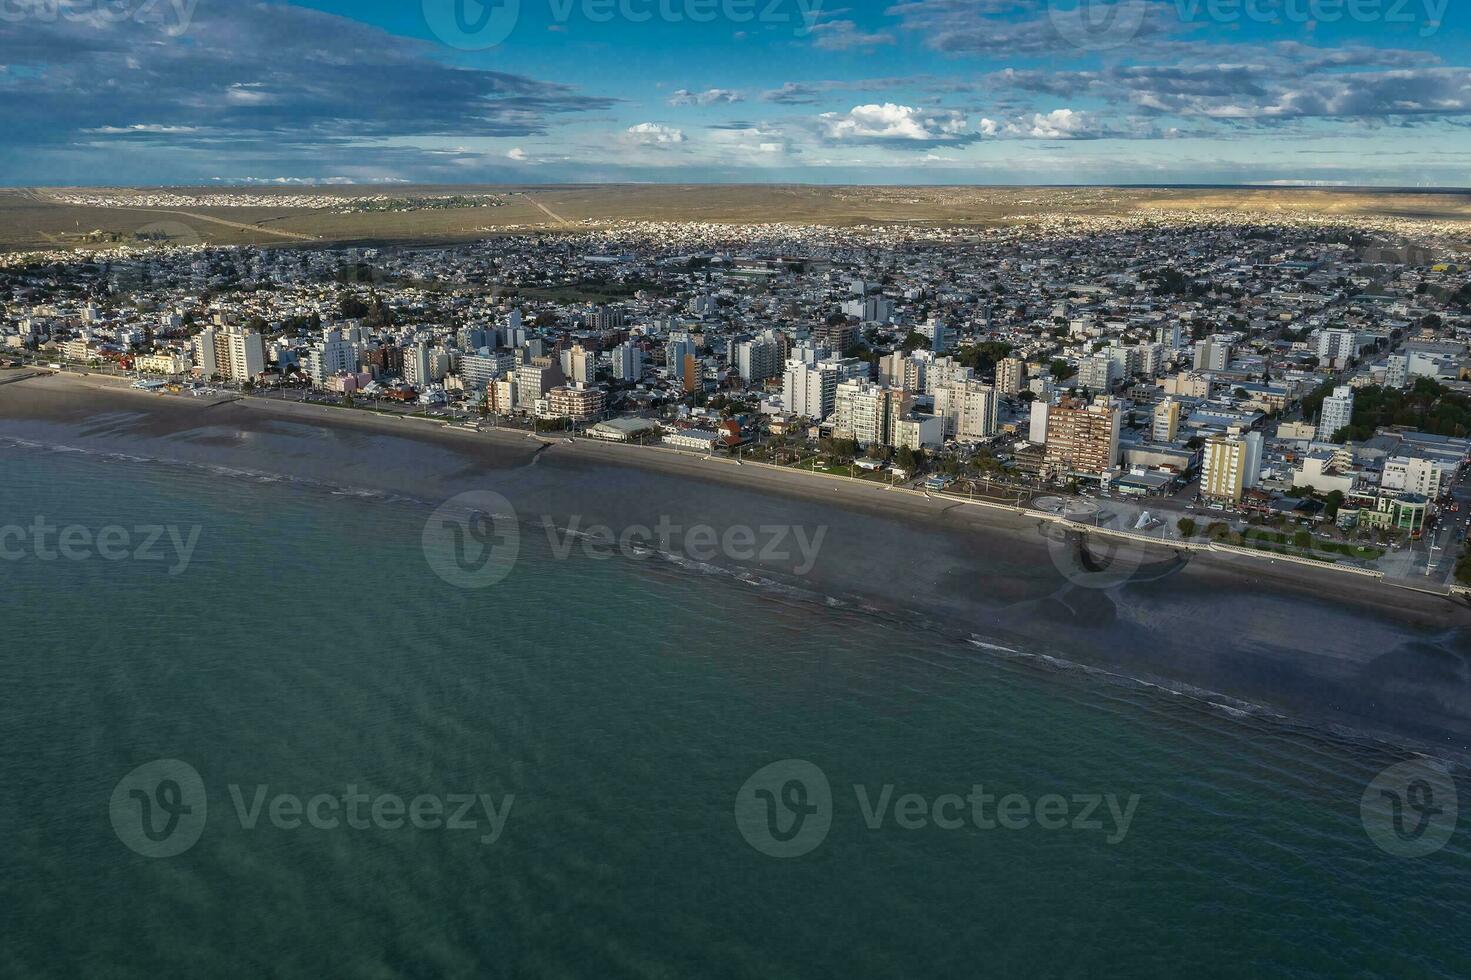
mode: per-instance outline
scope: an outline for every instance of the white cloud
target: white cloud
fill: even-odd
[[[956,110],[930,110],[891,103],[859,105],[845,113],[823,113],[817,119],[824,137],[834,141],[905,142],[927,143],[963,141],[968,135],[965,116]]]
[[[631,140],[642,145],[655,146],[661,146],[681,144],[687,140],[683,130],[651,122],[645,122],[630,126],[625,133]]]
[[[191,126],[172,126],[156,124],[134,124],[127,126],[105,126],[86,129],[84,132],[109,135],[144,134],[187,134],[201,132],[200,128]]]
[[[505,154],[510,159],[519,162],[523,162],[528,159],[528,155],[521,147],[514,147]]]
[[[684,89],[677,90],[668,100],[668,104],[672,106],[686,106],[695,105],[706,106],[716,104],[732,104],[744,101],[744,95],[739,91],[716,88],[712,88],[701,92],[694,92]]]
[[[846,50],[856,48],[871,48],[879,45],[894,44],[895,38],[891,34],[884,32],[865,33],[857,29],[855,22],[848,20],[834,20],[829,22],[813,24],[810,29],[815,39],[814,43],[816,47],[827,50]]]
[[[265,91],[260,83],[236,83],[229,86],[225,94],[226,102],[237,105],[262,105],[271,104],[276,101],[276,97],[269,92]]]
[[[1024,114],[1011,120],[1001,121],[985,118],[981,119],[977,128],[982,136],[992,138],[1054,140],[1092,139],[1104,135],[1104,128],[1093,114],[1068,108],[1060,108],[1047,113]]]

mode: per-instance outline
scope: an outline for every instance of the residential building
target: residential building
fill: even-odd
[[[1228,368],[1231,360],[1231,345],[1222,340],[1218,335],[1195,343],[1193,366],[1195,371],[1223,372]]]
[[[1030,412],[1028,441],[1036,445],[1044,445],[1047,437],[1047,428],[1050,411],[1050,405],[1048,401],[1039,399],[1032,402]]]
[[[1118,369],[1118,363],[1108,355],[1104,354],[1081,359],[1076,382],[1077,386],[1095,393],[1106,393],[1110,391],[1114,383],[1121,375]]]
[[[481,391],[492,381],[509,375],[516,369],[515,355],[508,351],[488,352],[478,354],[467,354],[460,358],[458,370],[467,390]]]
[[[933,413],[943,421],[946,437],[963,442],[978,442],[995,436],[999,430],[999,397],[993,387],[976,380],[968,380],[942,386],[934,391],[935,405]]]
[[[996,368],[996,390],[1004,397],[1014,397],[1021,393],[1023,383],[1026,377],[1026,364],[1021,358],[1013,357],[1007,357],[998,362]]]
[[[643,351],[632,343],[625,341],[613,350],[612,359],[613,379],[624,382],[637,382],[643,375]]]
[[[190,360],[178,352],[167,351],[148,354],[138,355],[134,360],[134,367],[138,372],[171,375],[180,375],[186,373],[190,367]]]
[[[833,417],[834,432],[836,436],[855,439],[862,446],[873,444],[886,445],[890,443],[891,422],[890,409],[903,407],[890,398],[891,393],[903,398],[902,390],[885,388],[869,382],[855,379],[842,382],[836,386]]]
[[[596,383],[596,354],[591,350],[585,348],[580,344],[575,344],[565,352],[564,375],[575,384],[590,385]],[[608,308],[599,306],[600,311],[606,312]]]
[[[928,361],[922,358],[895,351],[880,359],[880,378],[891,387],[899,388],[913,392],[921,392],[925,390],[925,377]]]
[[[599,418],[606,412],[606,394],[601,388],[587,386],[579,383],[552,388],[545,396],[548,417],[569,419],[575,422],[589,422]]]
[[[1409,380],[1409,356],[1402,354],[1391,354],[1387,360],[1386,378],[1385,382],[1387,387],[1401,389],[1407,387]]]
[[[759,384],[782,373],[782,356],[783,346],[778,340],[773,331],[768,331],[750,340],[743,341],[738,345],[736,359],[738,371],[743,382],[749,385]]]
[[[194,338],[193,358],[197,369],[205,376],[216,375],[228,380],[240,382],[252,380],[265,370],[265,349],[262,337],[258,332],[236,325],[220,327],[207,327]]]
[[[493,379],[487,382],[484,394],[484,407],[487,412],[497,415],[509,415],[517,412],[516,383],[514,373]]]
[[[307,354],[307,373],[315,385],[322,385],[326,379],[347,372],[356,372],[360,365],[362,345],[345,337],[341,328],[324,328],[322,338]]]
[[[1349,360],[1357,354],[1357,332],[1349,329],[1333,328],[1320,331],[1317,340],[1317,355],[1322,365],[1340,367],[1346,365]]]
[[[548,356],[539,356],[517,366],[515,370],[516,391],[516,407],[520,410],[529,412],[534,411],[536,400],[545,398],[552,389],[564,384],[566,379],[562,371],[559,359]]]
[[[407,383],[416,387],[424,387],[433,382],[431,358],[427,342],[419,341],[406,350],[403,359],[403,377]]]
[[[1235,436],[1213,438],[1207,441],[1203,452],[1200,482],[1200,494],[1208,500],[1233,504],[1239,503],[1245,490],[1257,484],[1260,470],[1262,441],[1260,433],[1252,432],[1245,437]]]
[[[954,331],[945,325],[943,321],[938,318],[932,318],[917,328],[917,332],[930,341],[930,350],[936,354],[951,349],[954,345]]]
[[[1348,385],[1338,385],[1330,396],[1324,399],[1317,428],[1316,437],[1319,442],[1331,442],[1335,434],[1341,429],[1351,425],[1354,405],[1354,389]]]
[[[1409,492],[1434,500],[1440,496],[1443,472],[1442,465],[1434,460],[1416,457],[1401,456],[1385,460],[1381,481],[1383,489]]]
[[[1089,405],[1074,399],[1067,399],[1049,411],[1043,461],[1043,471],[1054,478],[1077,476],[1099,479],[1116,465],[1119,455],[1121,412],[1117,400],[1099,396]]]
[[[896,448],[907,448],[915,450],[940,447],[944,441],[942,420],[934,416],[912,416],[894,420],[892,427],[892,445]]]
[[[1177,439],[1181,409],[1180,402],[1173,398],[1166,398],[1155,407],[1153,415],[1152,437],[1155,442],[1173,442]]]
[[[831,358],[811,365],[798,358],[788,358],[784,381],[784,406],[788,412],[820,421],[827,418],[834,409],[837,384],[847,380],[863,380],[867,378],[867,363],[855,358]]]

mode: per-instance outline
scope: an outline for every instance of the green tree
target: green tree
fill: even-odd
[[[903,342],[901,348],[902,353],[907,355],[918,349],[930,350],[931,346],[931,341],[917,332],[911,330]]]
[[[986,341],[959,347],[956,356],[961,365],[972,368],[978,375],[993,371],[998,361],[1006,357],[1013,349],[1011,345],[1001,341]]]
[[[1177,525],[1182,537],[1187,539],[1194,537],[1197,527],[1196,521],[1187,517],[1178,520]]]

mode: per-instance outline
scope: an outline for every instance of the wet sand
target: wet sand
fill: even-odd
[[[775,601],[835,606],[938,630],[976,644],[977,655],[1027,656],[1060,670],[1079,665],[1241,708],[1260,709],[1314,729],[1376,736],[1460,759],[1471,750],[1471,611],[1461,602],[1389,588],[1351,575],[1241,557],[1189,555],[1166,548],[1081,542],[1036,519],[849,482],[627,446],[534,441],[520,431],[477,433],[364,412],[254,398],[224,402],[135,391],[108,379],[59,375],[0,385],[0,438],[217,467],[225,480],[264,472],[318,485],[394,494],[433,506],[464,490],[491,489],[507,497],[532,536],[551,534],[548,547],[569,540],[556,529],[606,526],[615,536],[624,529],[708,525],[720,536],[736,526],[750,527],[763,547],[785,528],[784,555],[701,554],[677,533],[669,550],[701,559],[692,568],[768,590]],[[791,536],[794,528],[821,547],[803,550]]]

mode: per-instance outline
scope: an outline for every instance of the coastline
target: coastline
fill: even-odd
[[[0,437],[282,476],[323,484],[382,491],[434,505],[467,489],[493,489],[510,500],[524,524],[567,527],[653,525],[661,516],[682,526],[778,525],[827,529],[816,561],[804,575],[789,562],[715,561],[713,571],[792,596],[933,628],[1003,653],[1033,655],[1191,693],[1210,692],[1321,729],[1351,731],[1457,756],[1471,747],[1471,690],[1460,676],[1471,651],[1471,613],[1461,601],[1394,588],[1358,575],[1241,555],[1185,553],[1181,548],[1114,539],[1102,548],[1037,517],[868,484],[636,447],[528,438],[525,432],[478,432],[333,407],[253,398],[209,402],[137,391],[103,378],[56,375],[0,385]]]

